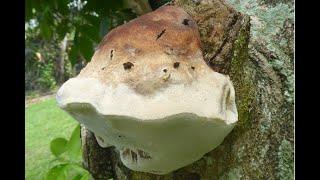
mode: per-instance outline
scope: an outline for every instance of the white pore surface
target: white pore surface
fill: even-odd
[[[151,96],[144,96],[136,93],[124,84],[120,84],[114,88],[107,86],[92,78],[74,78],[67,81],[59,90],[57,94],[57,99],[59,106],[67,111],[77,120],[95,133],[96,137],[99,137],[99,143],[104,147],[111,145],[115,146],[120,150],[121,160],[127,167],[133,170],[159,174],[165,174],[187,165],[199,159],[206,153],[218,146],[232,129],[237,121],[237,112],[234,95],[235,96],[233,87],[228,77],[218,73],[212,72],[189,85],[179,84],[173,84]],[[142,157],[138,153],[137,158],[122,152],[126,148],[130,149],[135,152],[140,150],[148,154],[150,158]]]

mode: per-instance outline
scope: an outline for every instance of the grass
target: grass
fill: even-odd
[[[54,98],[49,99],[44,101],[36,104],[31,105],[25,109],[25,134],[26,138],[25,149],[25,178],[32,180],[43,179],[43,177],[48,170],[50,166],[50,161],[54,159],[54,155],[51,155],[50,148],[50,141],[57,137],[63,137],[68,139],[71,135],[73,129],[76,127],[77,123],[72,117],[58,107]]]

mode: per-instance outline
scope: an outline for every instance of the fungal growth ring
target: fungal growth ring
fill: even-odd
[[[187,13],[180,8],[172,6],[165,6],[155,11],[142,16],[116,28],[107,34],[97,49],[91,61],[80,73],[77,77],[69,79],[59,90],[57,94],[57,100],[60,107],[69,113],[78,121],[94,133],[99,145],[103,147],[114,146],[119,150],[121,159],[125,166],[133,170],[158,174],[165,174],[192,163],[200,158],[206,153],[216,148],[233,128],[238,118],[235,102],[235,94],[233,86],[228,76],[215,72],[205,63],[200,47],[200,40],[197,25]]]

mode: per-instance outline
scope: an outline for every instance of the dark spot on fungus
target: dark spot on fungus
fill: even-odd
[[[133,162],[137,162],[137,154],[135,152],[131,151],[131,155],[132,159]]]
[[[163,73],[164,71],[166,74],[167,70],[168,69],[163,69]]]
[[[187,19],[184,19],[182,23],[182,24],[187,25],[189,25],[189,21],[191,20]]]
[[[98,138],[102,143],[104,142],[103,137],[102,139],[99,135]]]
[[[113,54],[114,50],[111,50],[110,55],[110,60],[112,60],[113,56]]]
[[[143,151],[138,149],[139,158],[140,157],[146,159],[151,159],[151,156],[147,153]]]
[[[173,65],[174,68],[178,68],[180,64],[180,62],[175,62]]]
[[[195,67],[193,66],[190,67],[192,68],[190,69],[195,70]]]
[[[130,154],[130,150],[126,148],[122,153],[123,156],[128,156]]]
[[[165,33],[166,29],[162,30],[160,34],[158,34],[156,40],[157,40]]]
[[[127,63],[123,63],[123,66],[125,70],[131,69],[134,65],[134,64],[130,62],[125,62]]]
[[[101,70],[103,70],[107,67],[102,67]]]

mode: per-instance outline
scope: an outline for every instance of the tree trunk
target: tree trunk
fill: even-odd
[[[263,46],[249,44],[250,28],[250,18],[236,11],[221,0],[175,0],[171,4],[184,8],[198,24],[205,61],[213,70],[229,75],[234,85],[236,93],[236,100],[239,117],[237,125],[220,146],[205,155],[199,160],[187,166],[166,175],[157,175],[133,171],[127,168],[121,163],[118,152],[113,148],[103,148],[99,147],[92,133],[84,128],[82,129],[84,167],[89,170],[95,179],[149,179],[173,180],[224,179],[293,179],[293,108],[292,97],[287,95],[289,86],[285,82],[279,70],[270,65],[262,50]],[[285,66],[281,70],[293,68],[293,61],[286,62]]]
[[[64,60],[66,51],[67,43],[67,37],[65,37],[59,45],[59,53],[57,57],[56,56],[55,67],[55,77],[56,81],[59,85],[63,83],[65,80],[65,73],[64,64],[65,66]]]

